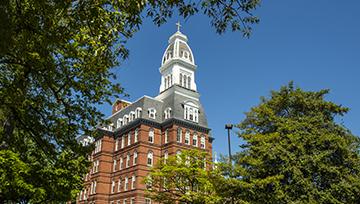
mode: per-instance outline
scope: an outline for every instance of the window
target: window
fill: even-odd
[[[135,198],[131,198],[130,203],[131,204],[135,204]]]
[[[134,174],[132,177],[131,185],[131,189],[135,189],[135,184],[136,178]]]
[[[93,162],[93,173],[94,173],[98,172],[99,164],[99,160],[97,160]]]
[[[122,118],[118,118],[120,119],[117,119],[117,128],[119,128],[123,125],[123,121]]]
[[[137,118],[140,118],[141,117],[142,109],[140,107],[136,109],[136,114]]]
[[[180,73],[180,83],[179,83],[181,87],[182,85],[182,73]]]
[[[136,119],[136,115],[134,111],[131,111],[130,114],[130,121],[134,121],[132,120]]]
[[[87,200],[87,189],[84,189],[84,191],[83,200]]]
[[[152,108],[148,109],[148,114],[149,118],[154,119],[156,118],[156,109],[155,108]]]
[[[126,159],[126,167],[127,169],[130,165],[130,155],[128,152]]]
[[[115,158],[113,161],[113,172],[117,171],[116,170],[117,160]]]
[[[190,143],[190,131],[188,130],[186,130],[185,137],[185,144],[189,145]]]
[[[187,80],[188,84],[187,88],[189,88],[190,90],[191,86],[191,78],[192,77],[188,76],[188,82]]]
[[[117,138],[115,141],[115,151],[118,151],[118,146],[119,140]]]
[[[181,151],[179,150],[176,152],[177,162],[181,162]]]
[[[123,204],[126,204],[127,203],[127,199],[124,199],[123,202]]]
[[[193,138],[193,146],[197,147],[199,145],[197,144],[198,138],[197,133],[194,133]]]
[[[154,143],[154,129],[151,128],[149,131],[149,133],[148,142],[153,143]]]
[[[164,119],[169,119],[171,116],[171,108],[169,107],[165,109],[164,114]]]
[[[149,151],[147,157],[147,164],[148,166],[152,166],[153,164],[153,152]]]
[[[165,151],[164,154],[164,162],[166,165],[166,162],[168,158],[168,151]]]
[[[165,131],[165,136],[164,140],[166,140],[163,142],[168,143],[169,141],[169,132],[167,128]]]
[[[123,166],[123,159],[121,155],[120,160],[120,168],[119,166],[120,170],[122,170]]]
[[[127,191],[128,189],[128,177],[125,177],[124,191]]]
[[[131,132],[128,133],[128,137],[127,144],[128,146],[131,145]]]
[[[134,151],[133,160],[133,165],[136,165],[137,164],[137,160],[138,154],[136,150]]]
[[[99,140],[95,142],[95,152],[93,153],[97,153],[101,151],[101,140]]]
[[[115,181],[113,179],[111,187],[111,193],[114,193],[115,191]]]
[[[92,194],[96,194],[96,189],[97,181],[96,180],[94,181],[93,182]]]
[[[145,204],[151,204],[152,203],[151,200],[152,199],[146,198],[145,199]]]
[[[194,122],[198,122],[198,120],[199,112],[197,107],[196,104],[195,104],[191,102],[187,102],[186,104],[185,102],[184,109],[184,119],[189,120]]]
[[[180,143],[182,142],[182,130],[183,129],[179,128],[177,130],[177,142]]]
[[[118,183],[118,187],[117,192],[120,192],[121,190],[121,178],[119,178]]]
[[[123,125],[126,125],[128,123],[129,119],[128,115],[124,115],[123,118]]]
[[[136,130],[135,128],[134,137],[134,143],[138,142],[138,131],[139,133],[138,127]]]
[[[166,76],[164,80],[165,82],[165,89],[167,89],[167,81],[168,81]]]
[[[125,135],[123,135],[121,139],[121,149],[124,148],[125,144]]]
[[[83,200],[82,199],[83,193],[82,189],[79,194],[79,201]]]
[[[204,149],[206,148],[205,143],[206,145],[206,139],[204,135],[202,135],[201,138],[201,142],[200,146],[203,150]]]

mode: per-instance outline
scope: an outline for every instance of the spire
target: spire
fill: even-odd
[[[181,25],[179,21],[176,23],[177,29],[177,31],[180,32],[180,29]]]

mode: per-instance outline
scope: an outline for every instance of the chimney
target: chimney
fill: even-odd
[[[119,99],[117,99],[112,106],[112,114],[114,114],[119,111],[130,105],[131,105],[131,103],[127,101]]]

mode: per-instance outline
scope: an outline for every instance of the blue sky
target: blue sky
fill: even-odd
[[[119,81],[130,96],[127,100],[133,101],[144,95],[155,96],[159,93],[160,79],[159,69],[162,55],[167,45],[167,40],[176,30],[175,24],[179,19],[182,24],[182,32],[188,36],[198,69],[196,75],[196,81],[207,116],[209,125],[215,138],[213,150],[219,153],[227,154],[227,143],[224,123],[238,123],[245,118],[244,112],[249,111],[251,107],[258,105],[260,96],[269,96],[270,90],[277,90],[282,86],[293,80],[295,85],[307,90],[331,89],[327,99],[350,108],[350,112],[340,120],[356,135],[360,135],[360,11],[360,0],[341,1],[335,0],[300,0],[294,1],[282,0],[264,1],[259,9],[254,13],[262,19],[259,24],[254,26],[253,34],[250,39],[243,38],[240,33],[227,32],[220,37],[210,25],[210,21],[206,16],[200,15],[194,16],[187,20],[175,17],[159,28],[146,18],[141,29],[133,38],[129,40],[127,45],[130,50],[130,56],[116,71]],[[239,150],[239,140],[233,131],[232,136],[232,152]],[[108,116],[111,112],[110,106],[102,107],[103,112]]]

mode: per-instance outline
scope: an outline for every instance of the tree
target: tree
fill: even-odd
[[[215,176],[216,171],[211,171],[211,162],[208,161],[207,157],[207,153],[196,150],[184,150],[180,154],[172,156],[165,160],[161,160],[151,171],[147,178],[145,180],[147,187],[147,197],[151,198],[155,201],[167,204],[172,204],[177,202],[189,204],[206,204],[217,203],[220,201],[220,197],[214,192],[214,185],[211,178]]]
[[[113,83],[115,76],[111,70],[129,55],[125,43],[140,27],[144,15],[152,18],[155,24],[160,25],[170,18],[176,9],[182,17],[186,18],[200,11],[210,17],[212,24],[218,33],[224,33],[228,28],[241,31],[245,36],[249,36],[252,24],[259,21],[251,12],[259,5],[260,0],[203,0],[198,2],[178,0],[155,1],[135,0],[129,1],[77,0],[54,1],[50,0],[1,0],[0,5],[0,110],[0,159],[3,164],[14,164],[14,166],[0,165],[3,180],[0,184],[0,203],[6,200],[16,202],[44,203],[54,201],[67,201],[81,189],[82,177],[86,172],[89,164],[86,160],[91,148],[83,147],[77,143],[76,137],[83,134],[97,136],[93,128],[102,121],[103,116],[97,107],[124,92],[119,83]]]
[[[234,169],[229,168],[224,170],[231,170],[232,176],[228,178],[219,178],[219,182],[224,182],[218,190],[224,192],[223,196],[231,196],[244,203],[360,203],[360,169],[359,138],[351,134],[351,132],[342,125],[337,123],[337,117],[346,114],[349,109],[324,99],[329,90],[323,90],[315,92],[305,91],[294,87],[292,82],[288,86],[284,86],[278,91],[273,91],[269,99],[262,98],[261,104],[253,108],[246,115],[246,119],[237,126],[240,130],[239,135],[246,143],[242,146],[243,150],[236,155]]]

